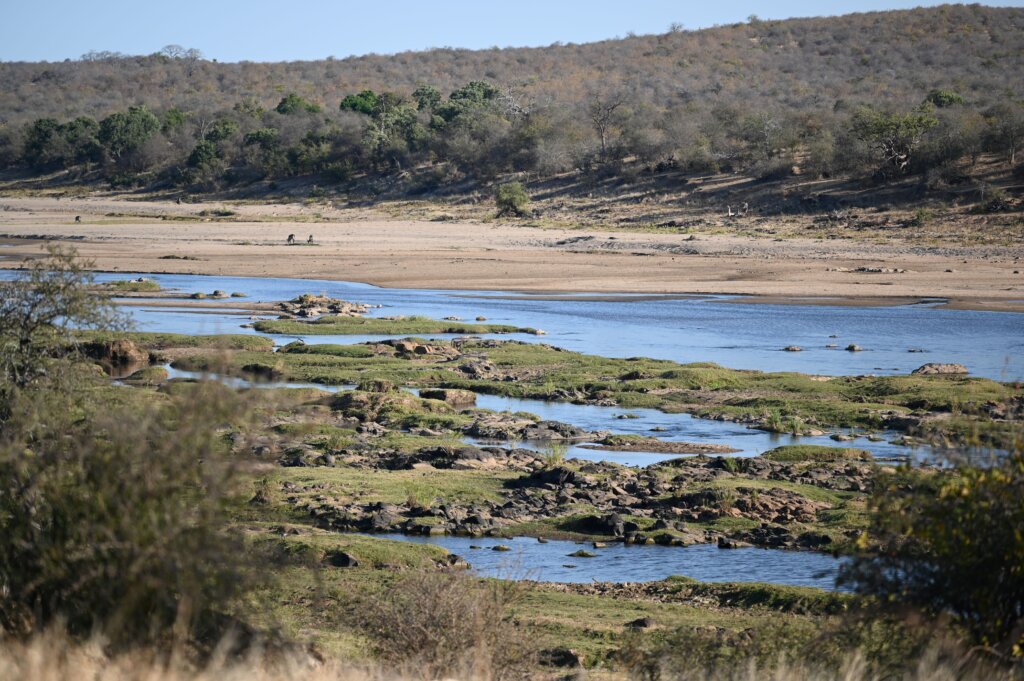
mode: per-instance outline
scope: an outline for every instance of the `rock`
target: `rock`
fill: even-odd
[[[927,363],[916,369],[911,373],[914,375],[965,375],[969,373],[968,368],[962,364],[950,363]]]
[[[832,543],[832,539],[828,535],[821,533],[810,531],[797,536],[797,544],[802,547],[812,549],[820,549]]]
[[[493,547],[492,548],[493,551],[502,552],[506,552],[511,551],[511,548],[505,545],[500,544]]]
[[[648,617],[643,617],[626,623],[625,627],[633,630],[651,628],[654,624],[653,618]]]
[[[476,319],[477,322],[483,322],[487,321],[487,317],[483,316],[477,316]]]
[[[454,569],[467,570],[471,568],[470,564],[466,560],[455,554],[449,554],[443,561],[445,565]]]
[[[453,406],[468,406],[475,405],[476,401],[476,395],[473,391],[453,389],[424,389],[420,391],[419,396],[424,399],[430,399],[442,401]]]
[[[791,346],[787,346],[782,350],[789,352],[800,352],[804,349],[802,347],[794,345],[789,345]]]
[[[581,549],[567,555],[570,557],[585,558],[593,558],[597,555],[583,549]]]
[[[158,385],[168,380],[169,374],[165,368],[160,366],[150,366],[138,370],[133,373],[123,380],[129,385],[142,386],[153,386]]]
[[[247,364],[241,367],[241,372],[257,380],[265,382],[271,382],[283,380],[284,376],[280,371],[273,367],[261,364],[251,363],[253,364]]]
[[[85,344],[83,350],[87,356],[98,361],[105,367],[121,368],[129,366],[138,366],[147,365],[151,359],[148,352],[140,348],[134,341],[126,339],[118,339],[109,341],[98,341]]]
[[[541,665],[551,667],[573,668],[582,666],[582,657],[575,651],[566,647],[557,647],[545,649],[540,651],[538,661]]]
[[[325,560],[330,566],[343,568],[359,566],[359,562],[355,557],[348,553],[343,551],[335,551],[327,555]]]
[[[750,547],[749,543],[724,537],[719,537],[717,544],[719,549],[732,549]]]

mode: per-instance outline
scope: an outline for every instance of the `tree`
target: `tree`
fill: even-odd
[[[246,97],[234,104],[233,109],[236,113],[252,118],[258,118],[264,113],[264,109],[254,97]]]
[[[114,646],[159,641],[194,632],[194,626],[242,589],[245,554],[227,530],[224,503],[233,472],[224,459],[223,423],[244,423],[236,396],[222,386],[209,384],[167,402],[130,401],[122,406],[110,404],[96,388],[108,383],[73,351],[77,339],[71,328],[106,328],[120,318],[111,303],[90,290],[92,279],[72,251],[51,248],[48,258],[36,261],[19,280],[0,283],[0,408],[0,556],[0,636],[24,636],[58,625],[77,636],[102,635]]]
[[[69,154],[69,150],[63,134],[62,125],[54,118],[41,118],[32,123],[25,132],[22,157],[26,163],[39,170],[53,167],[64,163]]]
[[[747,141],[753,148],[757,157],[762,160],[770,159],[775,156],[776,151],[780,145],[780,139],[782,131],[782,125],[776,117],[766,112],[760,112],[747,117],[742,124],[743,134]]]
[[[213,124],[205,134],[204,139],[211,142],[220,142],[229,138],[239,131],[239,125],[230,119],[220,119]]]
[[[976,643],[994,648],[999,654],[1024,658],[1024,532],[1024,445],[1018,437],[1007,450],[984,462],[970,461],[964,456],[954,457],[955,468],[926,472],[904,469],[886,478],[872,500],[872,525],[859,544],[861,551],[843,569],[842,580],[862,593],[879,597],[885,604],[917,606],[934,615],[951,614],[971,633]]]
[[[103,119],[100,123],[98,138],[105,148],[115,159],[120,160],[129,153],[139,148],[161,129],[161,121],[144,106],[131,106],[127,112],[117,112]]]
[[[915,111],[908,113],[884,113],[869,107],[861,107],[854,115],[852,123],[853,132],[860,139],[872,145],[886,170],[898,174],[904,174],[910,171],[913,151],[918,147],[926,133],[937,125],[938,121],[932,114],[921,111]]]
[[[77,260],[75,251],[53,246],[47,249],[47,257],[33,261],[19,278],[0,282],[0,406],[0,424],[13,393],[27,388],[48,375],[54,361],[77,355],[78,344],[72,328],[109,328],[123,326],[124,319],[111,304],[89,290],[93,280],[87,269],[93,264]]]
[[[475,110],[484,108],[499,96],[500,92],[497,88],[485,81],[472,81],[450,93],[448,100],[436,107],[435,113],[446,123],[451,123],[461,116]]]
[[[162,119],[161,132],[167,133],[179,130],[184,127],[187,119],[186,114],[178,108],[171,108],[164,112]]]
[[[257,145],[264,149],[271,149],[277,146],[279,138],[279,131],[275,128],[260,128],[246,134],[244,140],[244,145]]]
[[[307,100],[295,93],[290,93],[281,99],[275,109],[280,114],[287,115],[301,112],[312,113],[318,113],[322,110],[320,106]]]
[[[196,63],[204,58],[201,51],[195,48],[185,48],[179,45],[171,44],[162,48],[158,54],[181,62],[185,67],[186,76],[190,78],[193,76]]]
[[[340,110],[345,111],[352,111],[368,115],[372,115],[378,106],[379,101],[379,97],[373,90],[365,90],[360,93],[346,96],[341,102],[339,106]]]
[[[964,98],[954,91],[946,89],[934,89],[929,92],[924,101],[927,104],[933,105],[938,108],[945,108],[957,105],[961,105],[965,104]]]
[[[1003,102],[990,109],[987,114],[989,125],[988,137],[990,147],[998,150],[1006,155],[1010,165],[1015,165],[1017,152],[1024,143],[1024,104],[1017,102]]]
[[[216,162],[219,158],[219,153],[215,143],[208,140],[200,140],[193,149],[187,160],[187,165],[193,168],[205,168]]]
[[[517,182],[510,182],[498,186],[496,192],[496,201],[499,217],[507,215],[512,215],[517,217],[521,217],[525,215],[529,206],[529,197],[525,189],[521,183]]]
[[[627,100],[627,96],[623,91],[607,93],[593,93],[589,98],[587,108],[589,118],[600,140],[600,153],[602,157],[607,157],[609,149],[609,136],[618,119],[617,113]]]
[[[429,85],[421,85],[416,88],[412,94],[412,98],[417,104],[417,110],[420,111],[432,112],[440,105],[442,98],[440,91],[436,87]]]

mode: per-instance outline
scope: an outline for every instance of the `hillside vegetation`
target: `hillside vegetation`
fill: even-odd
[[[478,194],[494,182],[525,181],[529,190],[587,196],[603,183],[650,185],[647,194],[673,193],[687,205],[724,207],[702,195],[679,196],[678,188],[722,174],[769,182],[795,177],[904,185],[912,177],[914,192],[941,192],[991,213],[1014,209],[1019,186],[1018,150],[1024,137],[1024,94],[1018,74],[1024,71],[1024,9],[950,5],[935,8],[780,21],[759,20],[696,31],[673,29],[662,35],[634,36],[591,44],[473,51],[449,49],[309,62],[224,64],[203,59],[198,51],[171,46],[146,57],[94,52],[62,63],[0,63],[0,161],[7,189],[76,184],[233,196],[291,195],[369,199]],[[780,192],[760,212],[806,212],[806,206]],[[504,215],[527,216],[529,208],[522,200]],[[560,177],[555,190],[541,183]],[[745,212],[743,195],[733,207]]]

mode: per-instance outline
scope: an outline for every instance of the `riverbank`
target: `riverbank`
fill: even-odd
[[[101,271],[205,274],[226,276],[295,277],[364,282],[384,287],[498,291],[555,294],[568,291],[598,293],[721,294],[746,295],[749,302],[874,306],[940,299],[955,308],[1024,312],[1024,247],[1018,244],[971,246],[933,246],[853,239],[762,238],[670,230],[627,231],[590,226],[578,229],[539,229],[514,222],[409,220],[368,209],[340,209],[325,205],[281,204],[181,204],[116,198],[0,198],[0,267],[19,267],[26,258],[37,257],[45,240],[57,239],[71,243]],[[292,233],[298,243],[286,243]]]

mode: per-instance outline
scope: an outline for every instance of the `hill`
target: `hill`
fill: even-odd
[[[172,47],[146,57],[93,52],[74,62],[0,64],[0,167],[7,167],[0,190],[86,184],[187,194],[218,193],[224,196],[326,196],[362,200],[422,196],[469,196],[494,182],[517,179],[545,192],[584,196],[611,184],[642,185],[653,195],[675,191],[694,178],[738,179],[786,183],[792,179],[867,182],[903,188],[887,198],[901,203],[936,190],[999,211],[1014,207],[1020,178],[1013,175],[1024,133],[1024,9],[948,5],[934,8],[779,21],[763,21],[574,45],[473,51],[450,49],[305,62],[228,64],[204,60],[197,51]],[[783,188],[766,199],[760,187],[757,201],[778,213],[802,209]],[[751,197],[730,195],[739,207]],[[729,207],[715,198],[715,210]]]

